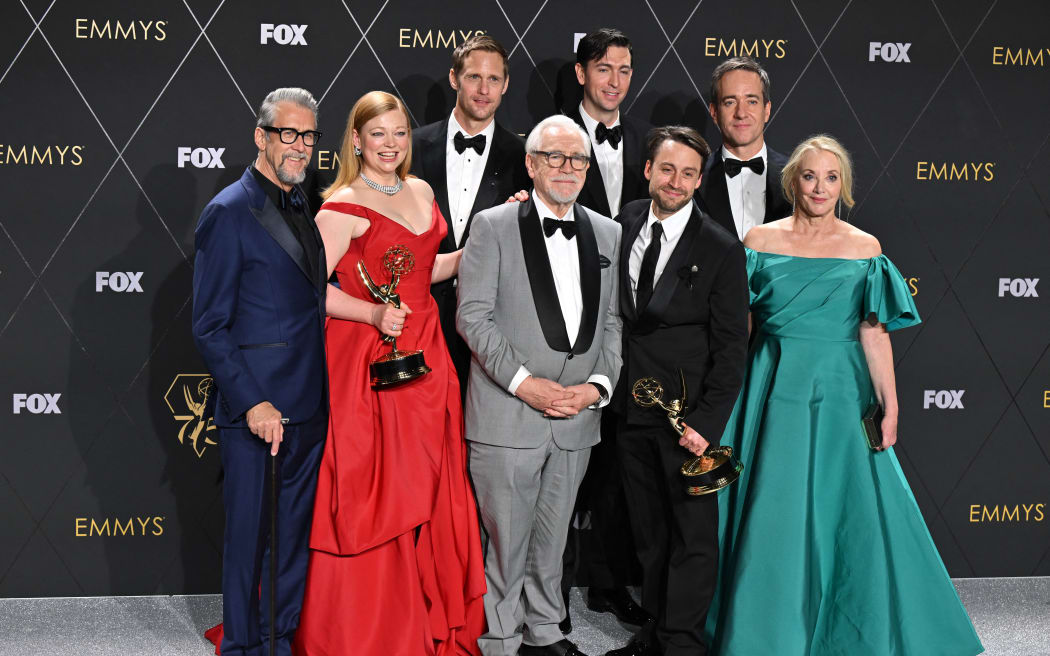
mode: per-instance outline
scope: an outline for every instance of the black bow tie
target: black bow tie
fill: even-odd
[[[618,125],[611,128],[606,127],[604,124],[599,122],[595,130],[595,134],[596,140],[599,144],[608,141],[610,146],[614,149],[618,149],[618,144],[622,141],[623,132],[622,125]]]
[[[469,138],[465,137],[462,133],[457,131],[453,138],[455,150],[461,155],[468,147],[474,149],[478,155],[483,155],[486,142],[486,136],[482,133]]]
[[[577,231],[577,227],[574,221],[559,220],[549,217],[543,218],[543,229],[545,234],[548,238],[552,236],[560,229],[565,239],[573,239]]]
[[[306,202],[298,187],[293,187],[290,192],[280,191],[281,209],[286,209],[290,208],[301,213],[305,211]]]
[[[724,159],[724,166],[726,174],[731,178],[739,174],[743,167],[749,168],[755,173],[761,175],[764,171],[765,167],[763,158],[757,157],[746,161],[730,158]]]

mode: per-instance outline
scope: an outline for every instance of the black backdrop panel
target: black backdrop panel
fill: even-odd
[[[827,131],[843,140],[855,156],[857,205],[848,218],[875,235],[907,279],[925,323],[893,336],[901,412],[899,460],[952,576],[1050,575],[1050,316],[1047,249],[1050,244],[1050,123],[1041,109],[1050,101],[1049,8],[1023,0],[886,2],[731,0],[517,1],[331,0],[295,3],[239,0],[147,0],[137,3],[23,0],[0,6],[0,125],[0,182],[0,400],[5,408],[4,455],[0,463],[0,596],[25,596],[217,592],[223,524],[217,436],[197,415],[207,374],[189,336],[193,228],[202,206],[253,159],[253,111],[268,89],[303,85],[319,97],[324,138],[312,164],[330,175],[351,103],[370,88],[395,92],[405,99],[415,126],[445,118],[454,98],[447,81],[451,49],[479,30],[497,37],[510,50],[510,87],[497,117],[518,134],[551,113],[580,102],[572,56],[578,35],[606,24],[623,28],[635,43],[635,75],[622,110],[655,124],[688,123],[718,144],[707,110],[709,75],[722,58],[738,53],[756,55],[774,79],[768,143],[786,153],[806,135]]]

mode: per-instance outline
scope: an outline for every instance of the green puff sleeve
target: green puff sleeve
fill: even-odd
[[[916,325],[921,322],[907,283],[899,271],[885,255],[880,255],[871,259],[867,274],[862,319],[866,319],[874,314],[879,322],[885,325],[887,332]]]
[[[758,295],[754,290],[751,283],[752,277],[758,266],[758,253],[750,248],[745,247],[746,267],[746,272],[748,281],[749,299],[749,306],[753,304]]]

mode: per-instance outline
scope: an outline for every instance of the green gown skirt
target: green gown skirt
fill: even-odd
[[[860,321],[872,316],[891,330],[920,323],[905,280],[885,256],[859,260],[793,257],[748,250],[748,273],[756,335],[750,351],[748,374],[721,444],[733,446],[745,468],[739,481],[720,493],[720,567],[718,588],[708,618],[707,631],[713,654],[720,656],[972,656],[984,650],[949,578],[893,451],[873,452],[867,446],[860,415],[875,398],[863,350],[858,339]]]

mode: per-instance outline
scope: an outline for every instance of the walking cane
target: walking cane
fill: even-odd
[[[277,488],[278,478],[277,455],[270,455],[271,466],[270,533],[271,531],[270,578],[269,621],[270,625],[269,646],[269,656],[276,656],[276,627],[275,623],[276,609],[277,545],[277,505],[278,495]],[[288,418],[281,418],[282,425],[288,424]]]

